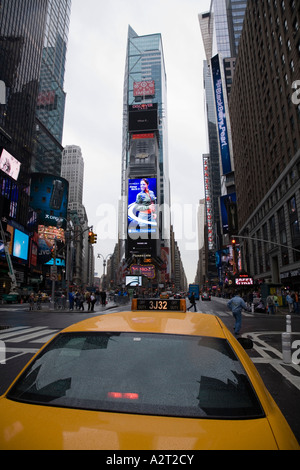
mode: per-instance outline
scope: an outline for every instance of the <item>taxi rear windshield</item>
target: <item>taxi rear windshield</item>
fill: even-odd
[[[243,368],[227,341],[219,338],[172,335],[126,333],[98,333],[76,334],[62,334],[55,338],[27,369],[8,394],[8,398],[15,400],[46,405],[104,411],[198,418],[228,418],[237,419],[262,417],[263,413],[255,393]]]

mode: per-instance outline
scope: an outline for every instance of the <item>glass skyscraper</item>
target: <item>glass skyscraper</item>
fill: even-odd
[[[36,114],[36,123],[35,148],[32,163],[32,170],[36,172],[45,172],[60,175],[61,169],[62,140],[65,106],[64,78],[67,46],[71,6],[71,0],[48,0],[48,3],[42,60]]]
[[[28,190],[30,178],[30,168],[33,146],[34,124],[36,110],[45,26],[48,0],[1,0],[0,7],[0,80],[4,82],[6,89],[6,103],[0,106],[0,153],[3,148],[7,151],[21,164],[18,179],[14,180],[1,171],[0,176],[0,206],[1,216],[14,220],[26,228],[28,220],[28,209],[29,197]]]
[[[208,277],[213,277],[213,273],[216,269],[215,253],[221,250],[226,243],[229,231],[225,213],[227,205],[235,205],[234,162],[232,148],[231,132],[228,105],[228,98],[230,94],[240,37],[243,27],[244,16],[248,0],[212,0],[210,11],[198,15],[206,57],[203,68],[206,115],[208,126],[209,153],[203,155],[205,187],[206,211],[208,238],[207,242],[208,252],[208,260],[207,273]],[[221,282],[221,267],[218,267],[218,274]],[[217,258],[221,259],[221,255]]]
[[[169,207],[170,203],[169,175],[167,133],[167,85],[163,49],[161,34],[154,34],[139,36],[129,25],[124,84],[123,117],[122,186],[121,191],[124,204],[121,236],[127,241],[127,208],[129,180],[133,178],[150,177],[155,179],[157,192],[156,204],[160,207],[163,203]],[[168,250],[170,239],[170,223],[166,223],[164,214],[159,214],[157,233],[159,239],[156,243],[156,247],[152,253],[159,257],[162,248]],[[133,252],[127,245],[127,258]],[[145,244],[145,254],[149,249],[149,245]]]

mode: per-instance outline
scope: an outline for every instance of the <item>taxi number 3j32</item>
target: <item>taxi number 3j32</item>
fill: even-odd
[[[152,310],[167,310],[168,308],[168,302],[166,301],[154,301],[150,300],[149,303],[149,309]]]

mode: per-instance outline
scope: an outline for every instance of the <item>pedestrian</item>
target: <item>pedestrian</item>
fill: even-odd
[[[72,310],[74,309],[74,294],[73,292],[69,292],[69,309]]]
[[[231,309],[233,315],[235,319],[235,323],[234,332],[236,336],[239,335],[242,324],[242,310],[250,311],[245,302],[239,295],[237,292],[236,294],[227,304],[228,308]]]
[[[32,311],[34,310],[34,295],[35,294],[31,293],[29,299],[29,310]]]
[[[275,294],[273,297],[274,302],[274,306],[275,312],[276,314],[278,311],[279,303],[277,295]]]
[[[93,292],[90,297],[91,307],[91,311],[94,311],[94,306],[96,302],[96,298]]]
[[[293,292],[291,295],[291,296],[293,300],[293,309],[294,313],[299,313],[298,298],[299,300],[298,295],[298,293],[297,292]]]
[[[76,309],[79,309],[80,305],[80,295],[78,291],[76,291],[74,299],[75,301]]]
[[[192,308],[194,305],[194,309],[195,313],[197,311],[196,308],[196,302],[194,292],[192,292],[190,299],[189,298],[191,304],[187,310],[189,311],[191,307]]]
[[[286,296],[286,300],[288,304],[289,312],[289,313],[293,313],[293,299],[289,292],[288,292]]]
[[[86,310],[84,308],[84,301],[85,299],[83,294],[81,293],[79,296],[79,310],[83,309],[82,310],[82,311]]]
[[[267,298],[268,314],[270,314],[274,315],[275,313],[275,304],[274,300],[273,295],[270,294]]]
[[[86,299],[86,300],[88,307],[88,311],[90,310],[91,306],[91,297],[89,292],[87,292],[85,297]]]
[[[106,304],[106,293],[105,291],[101,291],[101,302],[102,306],[105,306]]]

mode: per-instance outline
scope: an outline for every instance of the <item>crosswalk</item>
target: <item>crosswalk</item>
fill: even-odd
[[[19,344],[23,342],[27,342],[31,344],[44,344],[54,336],[59,330],[46,327],[41,327],[19,326],[15,327],[6,329],[0,331],[0,341],[3,341],[7,344]]]

